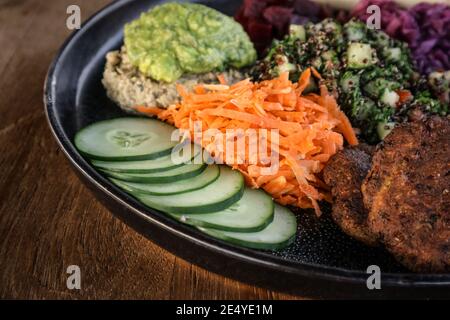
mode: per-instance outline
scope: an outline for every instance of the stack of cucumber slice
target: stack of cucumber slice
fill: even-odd
[[[160,210],[180,222],[191,225],[211,236],[246,247],[271,250],[283,248],[293,241],[297,228],[296,218],[288,209],[275,204],[270,196],[263,191],[246,188],[242,174],[225,166],[207,165],[202,161],[203,153],[201,147],[191,144],[180,144],[170,140],[174,127],[154,119],[128,117],[97,122],[79,131],[75,137],[75,144],[79,151],[89,159],[93,165],[103,173],[115,184],[149,207]]]

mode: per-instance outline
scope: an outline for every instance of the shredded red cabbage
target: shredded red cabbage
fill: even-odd
[[[381,10],[381,28],[389,35],[394,38],[407,42],[411,49],[413,57],[420,72],[427,74],[434,71],[450,70],[450,6],[443,4],[420,3],[408,9],[403,8],[391,0],[361,0],[352,12],[352,16],[357,17],[363,21],[366,21],[370,14],[366,12],[368,6],[373,5],[378,5]]]

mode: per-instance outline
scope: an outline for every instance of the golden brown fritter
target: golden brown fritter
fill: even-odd
[[[415,271],[426,272],[450,272],[450,119],[435,117],[423,122],[408,123],[400,125],[393,130],[378,147],[374,155],[371,169],[362,186],[364,203],[369,212],[368,219],[369,228],[384,243],[386,247],[402,264]]]
[[[331,158],[324,170],[324,177],[325,181],[331,188],[333,199],[333,204],[332,215],[333,219],[345,233],[367,244],[372,246],[377,244],[377,239],[370,231],[367,224],[367,212],[364,207],[361,190],[361,185],[371,165],[371,147],[367,145],[360,145],[356,147],[350,147],[340,151]]]

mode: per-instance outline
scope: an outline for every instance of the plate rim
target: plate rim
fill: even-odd
[[[149,208],[145,209],[139,203],[99,174],[92,167],[78,152],[64,130],[56,115],[56,103],[54,90],[57,82],[55,78],[56,72],[60,66],[60,61],[70,44],[105,16],[121,7],[138,0],[119,0],[108,4],[96,12],[83,22],[80,29],[76,30],[69,35],[63,43],[51,63],[46,75],[44,85],[44,106],[47,122],[56,141],[66,157],[74,168],[106,195],[139,217],[156,226],[195,244],[203,246],[220,254],[247,262],[281,270],[285,273],[328,281],[358,284],[365,284],[369,274],[362,271],[297,261],[272,255],[264,252],[240,247],[202,234],[198,231],[183,225],[164,216],[157,210]],[[419,273],[382,273],[382,284],[387,286],[412,288],[431,287],[450,287],[450,273],[433,273],[429,274]]]

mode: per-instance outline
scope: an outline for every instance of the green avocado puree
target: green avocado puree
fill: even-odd
[[[140,72],[158,81],[173,82],[186,73],[197,74],[223,70],[230,67],[239,68],[252,64],[256,59],[256,52],[248,36],[239,23],[227,16],[215,10],[202,5],[189,3],[168,3],[153,8],[125,26],[124,35],[124,41],[131,63],[139,68]]]

